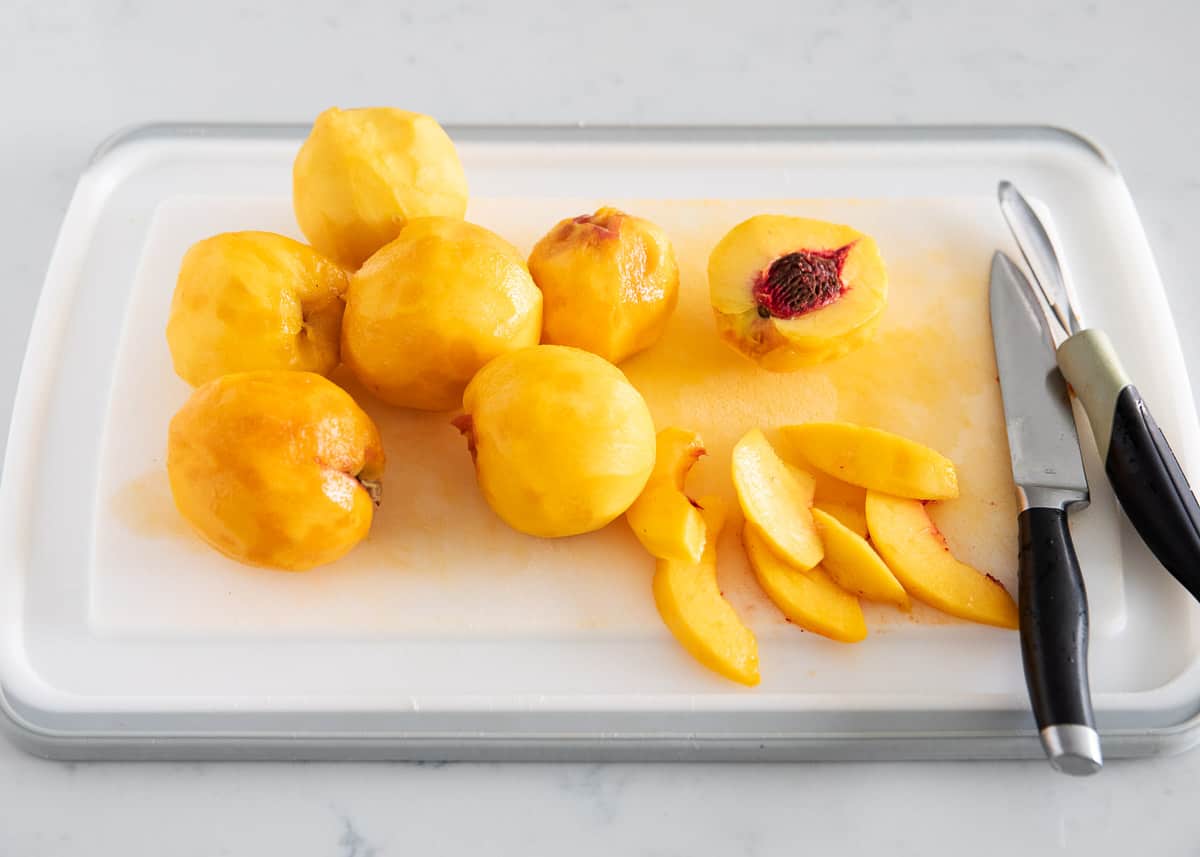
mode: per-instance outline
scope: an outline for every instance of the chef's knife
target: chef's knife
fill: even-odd
[[[1001,181],[998,190],[1001,209],[1057,321],[1067,337],[1057,349],[1057,364],[1086,410],[1105,470],[1125,513],[1161,564],[1196,598],[1200,601],[1200,507],[1169,445],[1142,398],[1124,370],[1108,337],[1098,329],[1085,329],[1071,301],[1054,246],[1035,211],[1011,183]]]
[[[1020,502],[1018,588],[1021,648],[1030,701],[1044,749],[1053,767],[1068,774],[1083,775],[1097,772],[1102,764],[1101,746],[1094,722],[1087,672],[1088,621],[1086,592],[1067,522],[1067,509],[1087,505],[1089,494],[1073,416],[1064,380],[1058,370],[1049,325],[1025,276],[1007,256],[998,251],[993,258],[990,287],[991,320],[1013,472]]]

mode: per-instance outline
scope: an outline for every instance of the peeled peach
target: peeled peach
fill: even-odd
[[[781,461],[760,429],[752,429],[737,442],[732,453],[732,475],[739,502],[745,516],[780,555],[797,568],[807,570],[821,561],[824,551],[811,514],[815,483],[811,476]]]
[[[529,270],[545,298],[543,342],[584,348],[616,364],[657,342],[677,303],[679,272],[672,246],[663,230],[653,223],[611,208],[600,208],[593,214],[564,219],[536,244],[529,258]]]
[[[868,491],[866,509],[872,542],[896,577],[911,596],[949,614],[971,621],[1012,629],[1018,628],[1018,611],[1014,600],[999,582],[955,558],[942,534],[930,518],[922,501]]]
[[[258,371],[225,375],[199,387],[170,423],[167,448],[167,467],[173,499],[180,513],[213,548],[242,563],[296,571],[331,562],[345,554],[367,535],[380,494],[385,459],[377,427],[344,390],[322,376],[307,372]]]
[[[743,529],[743,543],[750,563],[760,584],[769,597],[790,621],[809,631],[843,642],[859,642],[867,636],[866,624],[858,598],[842,588],[818,565],[804,571],[792,565],[774,551],[762,530],[747,519]]]
[[[455,147],[441,126],[429,116],[393,108],[379,107],[344,110],[330,108],[319,115],[293,164],[293,206],[301,230],[316,249],[353,271],[378,249],[396,237],[410,219],[427,216],[464,217],[467,203],[467,183]]]
[[[349,275],[343,269],[304,244],[274,233],[249,231],[224,233],[196,242],[184,256],[172,300],[166,332],[176,374],[195,387],[225,374],[250,370],[289,369],[327,374],[338,365],[340,330]]]
[[[543,300],[517,251],[508,242],[480,226],[444,216],[413,219],[396,239],[378,251],[350,279],[342,328],[342,359],[369,391],[390,404],[428,410],[449,410],[460,405],[465,387],[478,370],[495,357],[539,342]]]
[[[871,338],[887,303],[887,275],[874,240],[847,226],[782,215],[758,215],[734,227],[711,252],[708,268],[710,295],[719,334],[729,344],[770,371],[788,371],[834,359],[862,345]]]
[[[829,422],[803,424],[783,427],[780,432],[785,441],[800,452],[813,466],[842,481],[879,492],[917,499],[953,499],[959,494],[956,471],[951,461],[929,447],[886,431],[850,423]]]
[[[719,499],[706,497],[701,501],[704,508],[702,513],[707,532],[702,558],[698,562],[662,559],[658,560],[653,586],[656,605],[663,620],[676,638],[693,657],[710,669],[741,684],[754,685],[759,683],[757,641],[752,631],[744,625],[730,604],[721,593],[717,578],[716,544],[725,519],[725,508]]]
[[[695,433],[672,427],[659,431],[656,441],[656,456],[654,468],[644,489],[626,513],[626,519],[635,535],[652,556],[663,559],[700,563],[706,541],[706,525],[699,508],[685,493],[684,485],[688,472],[705,452],[701,438]]]
[[[488,363],[469,383],[463,397],[464,415],[455,420],[473,454],[479,487],[492,509],[514,529],[532,535],[546,537],[570,536],[599,529],[627,511],[647,484],[655,463],[656,439],[650,412],[641,395],[615,366],[590,352],[564,346],[541,345],[508,352]]]

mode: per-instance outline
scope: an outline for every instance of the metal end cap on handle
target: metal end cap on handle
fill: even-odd
[[[1041,742],[1052,767],[1063,773],[1074,776],[1086,776],[1096,773],[1102,768],[1103,762],[1099,735],[1095,729],[1087,726],[1072,724],[1060,724],[1047,727],[1040,731]]]

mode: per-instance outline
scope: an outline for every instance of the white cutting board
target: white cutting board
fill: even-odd
[[[683,652],[659,621],[649,592],[653,565],[621,522],[588,536],[545,542],[507,530],[478,497],[468,455],[447,414],[417,414],[383,407],[338,374],[380,424],[389,460],[384,500],[368,540],[337,564],[299,575],[238,566],[202,545],[173,510],[163,468],[166,424],[190,392],[172,373],[163,330],[180,257],[194,240],[229,229],[267,229],[297,235],[287,192],[299,129],[142,130],[105,151],[85,174],[60,235],[25,367],[3,484],[0,681],[9,704],[27,722],[139,741],[139,736],[286,734],[385,736],[398,756],[414,735],[456,735],[449,747],[512,730],[553,758],[549,736],[639,735],[661,749],[668,740],[784,741],[793,753],[846,757],[834,736],[871,738],[896,755],[1035,753],[1015,633],[959,622],[930,609],[867,608],[870,637],[859,645],[838,644],[789,626],[758,589],[739,549],[736,515],[719,546],[721,586],[760,640],[763,683],[747,690],[706,671]],[[692,489],[730,494],[729,449],[742,431],[813,419],[845,419],[886,427],[930,444],[956,461],[964,494],[932,509],[957,554],[1015,590],[1015,512],[987,314],[986,277],[993,250],[1013,249],[991,197],[997,179],[1012,178],[1039,200],[1057,231],[1087,317],[1108,328],[1187,468],[1196,462],[1196,421],[1157,273],[1119,173],[1083,143],[1052,130],[763,132],[577,134],[502,130],[459,133],[473,194],[469,216],[526,250],[559,219],[613,203],[662,224],[675,243],[682,271],[680,305],[661,343],[622,367],[646,395],[657,424],[698,429],[711,452],[693,475]],[[866,348],[835,363],[785,376],[762,372],[715,339],[704,274],[708,251],[731,225],[765,210],[850,223],[877,238],[890,272],[891,296],[881,333]],[[1094,502],[1072,522],[1092,604],[1092,681],[1101,727],[1146,731],[1181,723],[1197,708],[1195,606],[1153,561],[1119,515],[1081,421]],[[896,735],[944,736],[946,750],[916,749]]]

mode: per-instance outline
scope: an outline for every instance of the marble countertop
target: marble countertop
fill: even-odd
[[[1100,140],[1121,164],[1144,221],[1179,325],[1200,319],[1200,295],[1189,260],[1200,225],[1200,114],[1195,101],[1200,5],[1165,1],[1136,4],[1015,0],[1004,4],[911,2],[611,3],[398,3],[385,0],[155,3],[146,0],[7,1],[0,30],[0,78],[5,105],[0,153],[0,273],[6,309],[0,315],[0,424],[6,425],[30,319],[58,226],[78,173],[98,141],[121,126],[155,119],[297,121],[330,104],[394,103],[435,114],[445,122],[828,123],[1039,122],[1068,126]],[[1080,782],[1055,775],[1040,763],[730,765],[68,764],[37,760],[0,741],[0,855],[260,855],[343,857],[460,853],[773,854],[835,844],[892,854],[1110,853],[1194,854],[1200,845],[1200,755],[1110,764],[1101,776]],[[1183,337],[1194,386],[1200,375],[1200,339]]]

